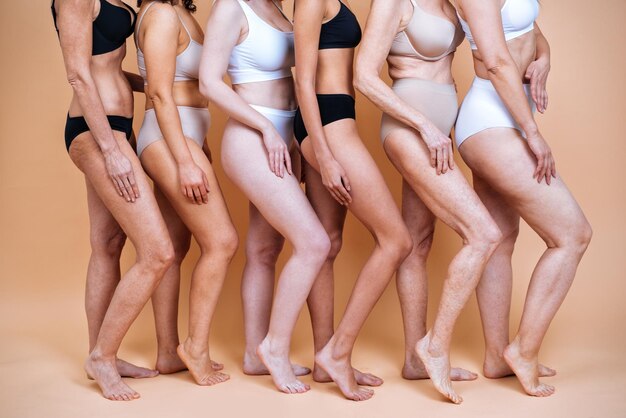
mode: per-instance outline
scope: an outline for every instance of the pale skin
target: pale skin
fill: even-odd
[[[254,224],[248,238],[256,242],[247,244],[248,255],[265,256],[261,261],[265,265],[255,269],[253,263],[248,263],[242,289],[247,338],[257,338],[266,325],[268,318],[267,306],[273,301],[270,288],[276,253],[282,245],[281,236],[290,241],[294,251],[279,276],[266,333],[255,349],[256,355],[249,355],[250,348],[246,349],[246,373],[254,374],[270,373],[276,387],[283,393],[305,393],[310,387],[298,379],[296,375],[306,372],[293,367],[289,359],[291,337],[299,313],[330,248],[330,240],[293,174],[288,146],[270,121],[249,104],[287,110],[295,109],[295,98],[292,78],[237,84],[230,88],[223,80],[233,48],[249,36],[248,22],[240,4],[230,0],[216,0],[208,21],[201,65],[200,90],[212,101],[230,115],[222,138],[221,158],[225,172],[251,202],[251,220]],[[247,3],[258,16],[275,29],[285,32],[291,31],[291,24],[280,12],[273,2],[266,0],[252,0]],[[253,283],[253,275],[258,272],[262,275],[258,284]],[[259,317],[251,327],[248,322],[254,315]],[[266,239],[268,246],[254,245]]]
[[[486,360],[494,360],[494,377],[515,372],[526,393],[535,396],[551,396],[556,388],[538,380],[543,371],[538,364],[539,349],[550,323],[564,299],[573,281],[577,267],[591,239],[592,230],[581,209],[560,176],[556,175],[555,163],[549,146],[539,131],[522,87],[525,78],[530,80],[533,100],[540,111],[545,111],[547,104],[545,89],[546,67],[537,63],[548,44],[537,29],[507,42],[504,37],[500,10],[503,4],[501,0],[464,0],[456,2],[460,14],[468,23],[477,45],[473,53],[476,75],[491,81],[510,113],[526,135],[525,140],[519,131],[508,128],[493,128],[479,132],[463,142],[459,151],[473,172],[475,189],[500,227],[505,238],[489,264],[477,293],[486,334],[487,350]],[[507,333],[511,291],[511,256],[521,216],[548,245],[532,274],[518,331],[510,344]],[[508,367],[502,366],[502,357]]]
[[[206,99],[200,94],[197,81],[174,81],[177,55],[184,51],[192,41],[202,44],[203,33],[193,16],[180,2],[166,3],[158,2],[147,9],[151,2],[142,3],[139,15],[143,17],[141,26],[137,29],[136,40],[144,55],[147,76],[146,95],[146,109],[154,109],[163,137],[147,146],[140,156],[142,164],[159,190],[159,200],[174,243],[177,261],[170,270],[168,275],[153,297],[158,339],[166,344],[169,339],[177,339],[175,306],[178,302],[178,290],[172,288],[180,279],[180,264],[189,245],[189,231],[200,246],[200,255],[192,272],[189,308],[189,334],[175,351],[198,385],[208,386],[229,380],[229,375],[215,370],[216,366],[210,359],[209,340],[211,322],[227,271],[228,266],[237,248],[237,236],[209,159],[202,149],[193,139],[185,137],[176,105],[206,109]],[[172,355],[169,367],[175,371],[177,359]],[[160,358],[164,370],[169,366]],[[183,27],[183,21],[189,32]]]
[[[451,369],[449,359],[450,343],[455,322],[478,282],[488,260],[500,241],[500,231],[486,209],[459,170],[455,170],[449,132],[442,132],[422,114],[401,99],[379,76],[386,58],[392,79],[415,78],[448,84],[453,83],[451,71],[452,53],[436,61],[424,61],[414,57],[387,56],[397,32],[403,31],[413,15],[413,6],[409,0],[373,0],[360,52],[357,58],[357,76],[354,85],[386,113],[406,124],[406,128],[396,129],[390,132],[384,142],[385,152],[403,177],[403,216],[412,233],[413,241],[412,255],[399,267],[397,282],[405,329],[405,363],[402,376],[410,379],[431,378],[438,391],[456,404],[463,400],[452,388],[451,380],[473,380],[478,376],[463,369]],[[440,219],[460,235],[464,244],[449,266],[438,312],[432,330],[426,331],[427,290],[426,261],[432,242],[436,217]],[[454,8],[446,0],[419,1],[419,6],[427,13],[457,24]],[[389,27],[396,27],[397,31],[390,31]]]
[[[334,242],[335,247],[309,298],[316,343],[316,366],[337,384],[345,397],[358,402],[371,398],[375,392],[358,384],[382,384],[381,379],[371,375],[362,376],[351,367],[351,356],[359,331],[399,265],[410,252],[411,238],[380,172],[360,139],[354,119],[344,119],[322,126],[316,95],[326,93],[355,95],[352,83],[353,48],[318,50],[321,26],[338,14],[340,5],[338,1],[297,0],[295,9],[296,73],[296,89],[304,122],[309,135],[301,144],[302,153],[315,174],[310,169],[305,175],[309,197]],[[337,328],[333,333],[333,292],[332,261],[339,248],[346,207],[365,225],[372,234],[376,244],[374,249],[359,275],[344,314]]]
[[[70,157],[86,178],[91,231],[92,256],[89,265],[86,293],[86,302],[90,339],[90,354],[85,363],[86,373],[98,383],[104,397],[113,400],[134,400],[140,395],[122,381],[121,376],[149,377],[157,374],[117,360],[116,354],[124,336],[173,260],[173,248],[155,199],[140,163],[123,133],[111,130],[105,115],[131,116],[133,107],[131,84],[120,67],[126,52],[125,46],[105,54],[92,56],[92,22],[100,11],[100,3],[95,1],[55,0],[57,24],[68,80],[74,92],[69,111],[70,116],[83,116],[91,130],[76,137],[69,150]],[[136,248],[137,260],[123,276],[119,273],[119,257],[126,235]],[[120,2],[112,2],[116,6],[123,7]],[[136,83],[136,77],[130,77],[131,82]]]

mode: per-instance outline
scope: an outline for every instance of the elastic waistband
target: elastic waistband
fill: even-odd
[[[318,100],[321,99],[348,99],[352,101],[353,103],[355,100],[355,98],[348,94],[316,94]]]
[[[176,106],[178,110],[179,109],[186,109],[192,111],[200,111],[209,113],[209,112],[208,108],[204,107],[200,107],[186,106],[180,105],[182,106]],[[144,113],[155,112],[155,109],[153,108],[149,109],[146,109]]]
[[[479,78],[481,77],[476,76],[473,81],[472,83],[472,87],[475,87],[493,91],[497,91],[496,90],[491,81],[487,79]],[[530,91],[530,85],[528,84],[523,84],[524,89],[528,92]]]
[[[232,69],[227,71],[233,85],[259,82],[263,82],[282,79],[292,77],[293,75],[290,68],[285,68],[272,71],[263,71],[251,68],[242,70]]]
[[[393,89],[411,88],[417,86],[420,88],[427,88],[438,92],[456,95],[457,94],[456,89],[454,84],[450,83],[441,83],[429,80],[422,79],[418,78],[401,78],[395,80],[392,85]]]
[[[291,118],[295,116],[297,110],[288,110],[272,108],[263,106],[250,104],[252,108],[263,114],[268,114],[276,116],[283,117]]]

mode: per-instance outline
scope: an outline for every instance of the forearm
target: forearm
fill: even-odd
[[[271,122],[260,113],[253,108],[238,94],[221,79],[202,83],[201,91],[204,96],[223,110],[232,118],[253,129],[262,132],[269,128]]]
[[[68,78],[69,82],[73,89],[83,113],[85,120],[94,139],[103,153],[110,152],[118,148],[118,145],[110,125],[107,119],[105,110],[99,95],[98,90],[90,74],[86,72],[82,74],[70,75]]]
[[[397,120],[421,132],[428,121],[419,111],[410,106],[395,93],[377,74],[365,73],[359,72],[357,66],[357,76],[355,79],[355,87],[379,108],[385,113]]]
[[[156,115],[157,121],[164,138],[175,160],[178,165],[187,164],[193,162],[192,156],[183,132],[179,114],[177,107],[171,95],[155,95],[151,97]]]
[[[296,89],[301,115],[309,137],[311,141],[315,155],[320,164],[325,160],[334,158],[332,153],[328,145],[321,120],[321,116],[319,111],[319,107],[316,94],[312,84],[308,85],[309,86],[296,83]]]
[[[539,30],[536,37],[536,61],[541,59],[545,60],[550,61],[550,48],[549,44],[547,40]]]
[[[524,90],[519,72],[514,62],[510,61],[503,61],[498,64],[488,68],[488,75],[501,99],[513,117],[524,133],[528,136],[537,132],[538,128],[533,116],[532,111],[528,103],[528,99]]]
[[[131,72],[124,71],[125,76],[129,82],[133,92],[137,92],[144,93],[145,91],[144,86],[144,82],[143,78],[139,75]]]

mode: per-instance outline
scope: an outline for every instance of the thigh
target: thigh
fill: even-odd
[[[440,219],[452,228],[463,237],[467,239],[468,231],[475,229],[479,225],[483,225],[492,221],[486,209],[463,175],[458,167],[443,174],[438,175],[430,163],[430,154],[425,144],[415,131],[407,129],[396,129],[389,134],[384,144],[384,148],[391,161],[406,181],[430,210]]]
[[[83,133],[75,138],[70,149],[70,156],[79,169],[83,172],[99,198],[120,226],[132,241],[136,248],[153,245],[164,245],[163,236],[167,244],[167,230],[157,205],[151,186],[139,160],[122,132],[112,131],[122,152],[131,162],[140,196],[134,203],[127,202],[124,198],[118,194],[107,172],[103,156],[97,144],[89,132]]]
[[[305,176],[306,194],[312,206],[325,229],[330,233],[338,233],[340,236],[345,223],[347,208],[336,201],[330,194],[322,182],[320,174],[309,164],[305,163],[303,168],[305,172]]]
[[[328,144],[334,157],[344,169],[350,182],[352,202],[349,207],[352,213],[371,231],[385,231],[391,234],[398,231],[398,227],[404,228],[400,212],[388,188],[380,171],[358,135],[355,121],[351,119],[343,119],[324,126],[324,130],[328,140]],[[311,140],[303,141],[302,150],[307,161],[319,172],[319,165],[315,157]]]
[[[125,240],[125,233],[99,196],[88,178],[85,175],[90,231],[90,239],[93,246],[96,242],[100,242],[108,244],[117,238]]]
[[[234,227],[213,169],[204,151],[192,140],[188,139],[187,143],[195,164],[203,170],[207,178],[209,185],[208,204],[196,204],[183,195],[177,175],[177,164],[165,141],[161,140],[153,143],[145,149],[141,156],[141,162],[150,176],[158,186],[184,223],[200,244],[209,243],[214,239],[221,240],[224,233],[234,232]]]
[[[319,232],[318,228],[323,228],[300,186],[298,179],[293,175],[286,174],[283,178],[278,177],[271,172],[269,168],[267,153],[258,132],[238,122],[231,119],[225,128],[222,142],[221,153],[222,165],[230,180],[238,186],[248,198],[258,209],[263,216],[277,231],[292,242],[296,238]]]
[[[465,161],[475,173],[501,195],[511,207],[515,209],[536,232],[551,246],[559,243],[569,230],[586,226],[587,222],[581,209],[560,176],[549,185],[544,182],[539,183],[533,177],[536,161],[525,140],[516,129],[505,128],[494,128],[476,134],[465,141],[460,150]]]
[[[284,238],[265,218],[259,210],[253,203],[249,203],[249,220],[248,235],[246,244],[247,248],[260,247],[268,247],[282,249]]]
[[[474,189],[481,200],[500,229],[504,237],[517,236],[520,217],[516,209],[512,207],[502,195],[491,187],[488,182],[482,179],[479,175],[474,173],[473,176],[473,183]]]
[[[436,217],[405,180],[403,178],[402,185],[402,216],[413,240],[415,247],[421,243],[434,232],[435,223]]]
[[[190,245],[191,233],[169,201],[162,190],[155,184],[154,191],[155,197],[173,243],[176,255],[180,262],[188,252]]]

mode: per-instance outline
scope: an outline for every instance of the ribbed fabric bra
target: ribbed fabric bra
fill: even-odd
[[[362,33],[357,19],[353,12],[339,0],[340,8],[337,14],[331,19],[321,25],[319,44],[318,50],[341,49],[354,49],[360,42]],[[351,96],[347,94],[316,94],[322,126],[325,126],[336,121],[344,119],[356,119],[355,106],[355,99]],[[296,139],[300,144],[309,136],[301,114],[300,108],[298,108],[294,120],[294,132]]]
[[[100,10],[92,25],[92,56],[102,55],[117,50],[125,44],[127,38],[133,34],[137,15],[135,11],[125,3],[122,3],[124,7],[118,7],[105,0],[100,0]],[[66,148],[69,152],[70,146],[74,139],[79,135],[90,130],[83,116],[70,117],[68,113],[65,128],[65,140]],[[132,133],[132,118],[114,115],[107,115],[107,119],[112,130],[123,132],[129,140]],[[55,27],[58,33],[56,8],[54,0],[50,4]]]

